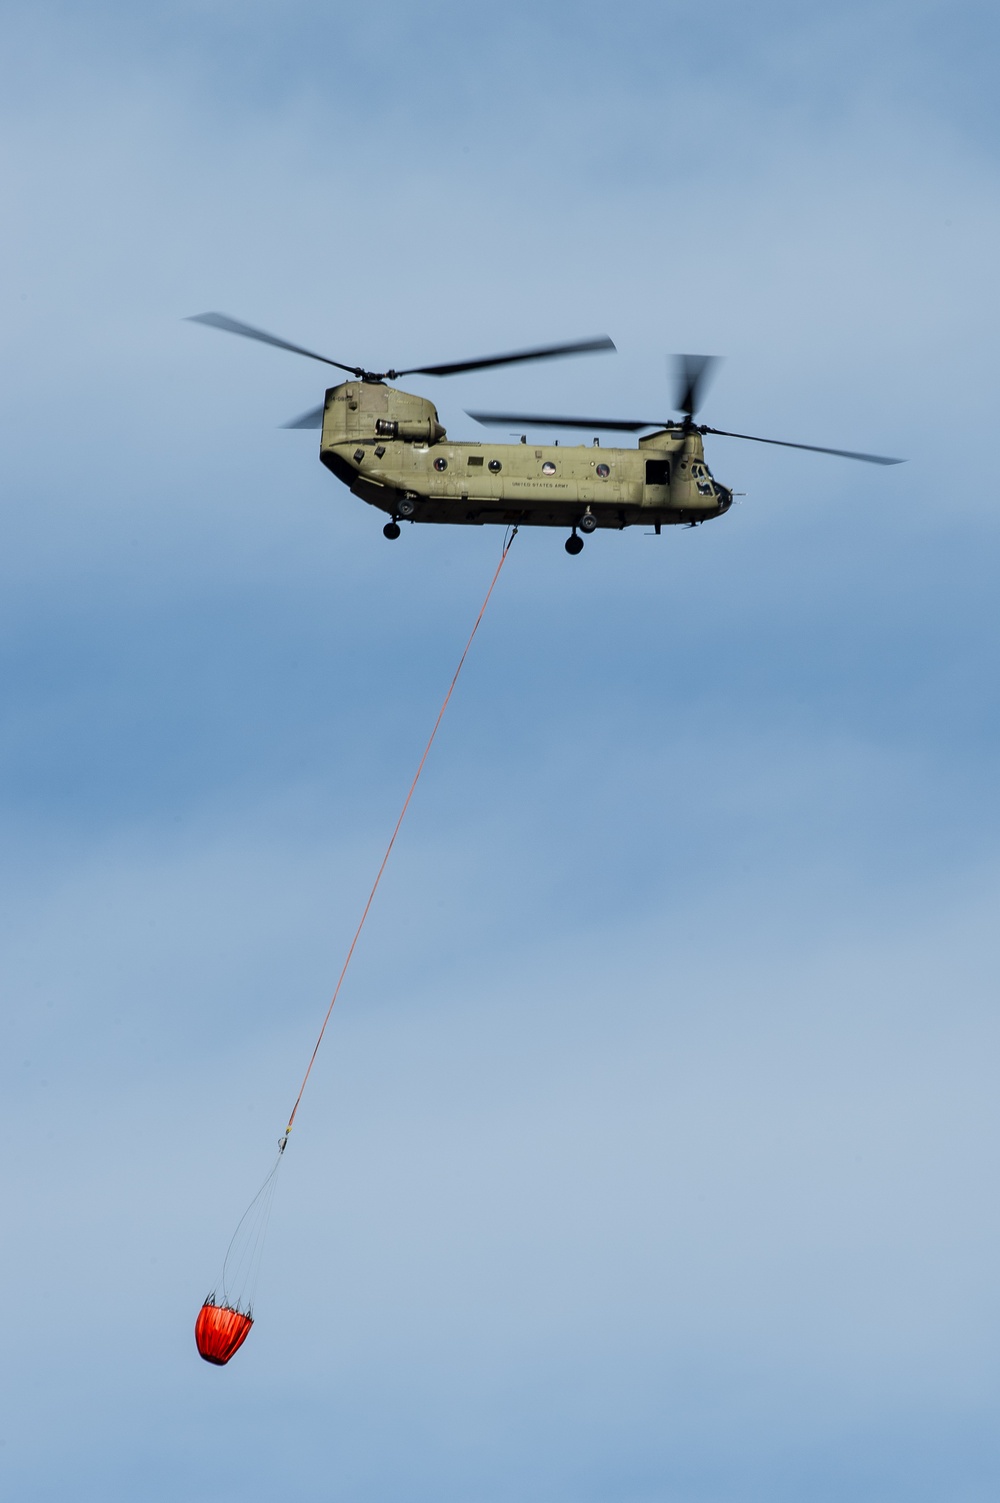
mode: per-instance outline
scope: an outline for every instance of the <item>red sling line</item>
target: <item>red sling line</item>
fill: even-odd
[[[465,661],[479,627],[517,531],[516,526],[504,545],[501,557],[450,684],[404,802],[340,973],[279,1147],[283,1151],[335,1004],[383,874],[414,792]]]

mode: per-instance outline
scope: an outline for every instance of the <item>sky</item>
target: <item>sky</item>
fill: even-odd
[[[355,1503],[898,1503],[979,1503],[998,1494],[997,903],[1000,896],[996,290],[1000,234],[996,8],[964,0],[850,3],[416,4],[7,1],[0,24],[3,360],[0,364],[0,1126],[7,1144],[0,1484],[23,1503],[120,1498],[247,1503],[301,1495]],[[481,437],[465,408],[668,413],[672,351],[723,355],[701,416],[717,428],[907,457],[894,469],[714,438],[707,458],[740,503],[710,527],[596,534],[573,560],[556,530],[520,531],[456,691],[356,955],[283,1159],[250,1340],[225,1370],[199,1361],[191,1330],[238,1218],[267,1171],[383,849],[501,549],[499,529],[405,528],[399,542],[317,462],[316,435],[280,425],[323,399],[323,368],[183,321],[215,308],[354,365],[407,367],[608,332],[618,353],[406,384],[435,401],[451,436]]]

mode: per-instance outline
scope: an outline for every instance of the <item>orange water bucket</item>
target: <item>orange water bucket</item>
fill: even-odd
[[[195,1338],[199,1353],[204,1360],[215,1365],[226,1365],[245,1340],[253,1323],[252,1317],[229,1306],[214,1304],[208,1299],[199,1312],[195,1326]]]

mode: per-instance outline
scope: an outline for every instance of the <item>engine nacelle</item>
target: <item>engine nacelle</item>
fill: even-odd
[[[417,421],[409,420],[377,419],[375,425],[376,436],[383,438],[396,439],[407,442],[418,442],[430,445],[439,442],[445,435],[445,429],[434,417]]]

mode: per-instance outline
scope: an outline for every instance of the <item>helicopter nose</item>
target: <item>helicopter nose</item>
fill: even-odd
[[[723,514],[730,509],[733,503],[733,493],[730,489],[723,486],[716,482],[717,502],[720,514]]]

